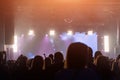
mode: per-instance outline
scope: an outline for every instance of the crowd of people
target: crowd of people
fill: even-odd
[[[85,44],[79,42],[75,42],[70,44],[67,50],[66,56],[65,60],[62,53],[61,52],[57,52],[48,56],[45,57],[45,60],[41,55],[37,55],[33,58],[29,59],[25,56],[24,55],[20,55],[17,60],[7,60],[6,62],[6,56],[7,56],[5,51],[1,51],[0,54],[0,80],[120,80],[120,55],[115,59],[110,59],[102,54],[101,51],[96,51],[94,57],[93,56],[93,52],[91,48]]]

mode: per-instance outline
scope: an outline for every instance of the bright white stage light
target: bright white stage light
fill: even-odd
[[[109,52],[109,36],[104,36],[104,50],[105,52]]]
[[[54,30],[50,30],[49,34],[50,36],[54,36],[55,35],[55,31]]]
[[[93,31],[88,31],[88,35],[93,35]]]
[[[30,36],[34,36],[35,35],[33,30],[29,30],[28,35]]]
[[[18,41],[18,37],[16,36],[14,36],[14,43],[13,48],[13,52],[18,52],[18,43],[17,45]]]
[[[72,31],[69,31],[68,30],[67,35],[72,36],[73,34],[73,32]]]

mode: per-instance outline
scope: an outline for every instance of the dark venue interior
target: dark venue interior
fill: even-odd
[[[0,0],[0,80],[29,80],[27,79],[34,80],[91,80],[120,80],[120,0]]]

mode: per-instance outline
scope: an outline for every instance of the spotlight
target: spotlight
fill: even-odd
[[[50,30],[49,34],[50,36],[54,36],[55,35],[55,31],[54,30]]]
[[[48,34],[44,35],[47,37],[48,37]]]
[[[29,30],[28,35],[30,36],[34,36],[35,35],[33,30]]]
[[[88,31],[88,35],[93,35],[93,31]]]
[[[13,52],[18,52],[18,45],[17,43],[18,41],[17,42],[18,38],[17,36],[14,36],[14,43],[13,48]]]
[[[68,30],[67,35],[72,36],[73,34],[73,32],[72,31],[69,31]]]
[[[104,36],[104,50],[105,52],[109,52],[109,36],[105,35],[107,36]]]

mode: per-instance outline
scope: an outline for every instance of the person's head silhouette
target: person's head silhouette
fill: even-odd
[[[73,43],[69,45],[67,53],[66,64],[67,68],[77,69],[81,68],[85,68],[86,64],[87,66],[89,56],[88,51],[88,46],[82,43],[78,42],[74,43]]]

